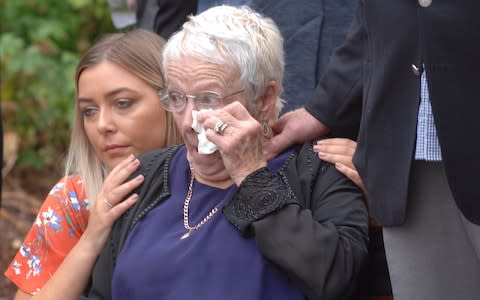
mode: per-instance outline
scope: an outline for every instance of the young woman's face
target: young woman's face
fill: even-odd
[[[161,106],[156,90],[139,78],[113,63],[104,62],[98,65],[86,69],[81,73],[78,83],[78,96],[77,103],[86,134],[98,157],[105,165],[109,171],[130,154],[138,155],[154,149],[164,147],[166,143],[166,112]]]

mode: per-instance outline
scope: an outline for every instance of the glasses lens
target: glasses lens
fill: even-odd
[[[185,96],[182,94],[178,92],[174,91],[170,91],[169,93],[168,91],[168,102],[169,110],[174,111],[179,111],[183,109],[185,105]]]
[[[199,94],[196,98],[196,104],[199,109],[214,108],[215,108],[220,104],[221,100],[221,99],[220,95],[214,92],[204,92],[206,93]]]

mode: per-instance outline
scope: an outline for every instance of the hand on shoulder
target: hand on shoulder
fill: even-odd
[[[282,115],[276,123],[272,127],[274,135],[266,144],[265,148],[265,154],[269,160],[273,158],[293,144],[306,142],[326,133],[330,130],[306,110],[301,108]]]

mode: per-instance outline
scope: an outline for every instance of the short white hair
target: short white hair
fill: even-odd
[[[168,40],[163,53],[163,71],[168,82],[168,66],[171,61],[177,61],[186,56],[195,57],[210,63],[237,68],[240,73],[240,78],[249,97],[254,101],[263,95],[269,81],[275,81],[279,88],[279,95],[283,90],[284,60],[283,39],[279,30],[273,20],[258,13],[246,6],[236,7],[225,5],[221,5],[209,9],[195,16],[190,16],[188,21],[183,26],[181,30],[176,33]],[[283,105],[282,100],[278,97],[276,110],[277,116]]]

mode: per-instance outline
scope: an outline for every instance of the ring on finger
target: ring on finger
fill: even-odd
[[[114,207],[113,206],[106,198],[103,198],[103,201],[106,206],[110,208]]]
[[[214,129],[214,131],[218,134],[222,135],[224,131],[229,125],[226,123],[220,120],[215,124]]]

